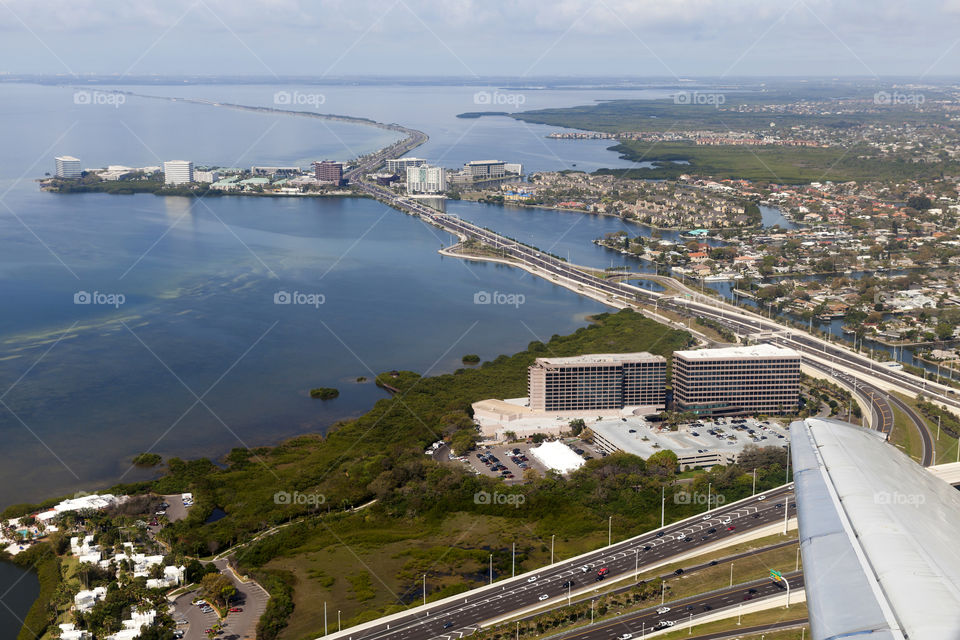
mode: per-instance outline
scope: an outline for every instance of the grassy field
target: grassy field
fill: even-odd
[[[932,464],[936,464],[953,463],[958,462],[958,440],[952,437],[943,430],[937,437],[937,424],[926,417],[919,409],[915,398],[905,394],[895,392],[897,396],[920,415],[927,427],[933,441],[934,447],[934,455]],[[919,436],[914,435],[917,442],[917,451],[920,451]]]
[[[919,462],[923,446],[921,437],[917,432],[911,420],[899,409],[893,406],[894,424],[890,434],[890,442],[899,447],[909,456]]]

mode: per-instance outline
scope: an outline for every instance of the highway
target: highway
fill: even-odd
[[[356,640],[398,640],[430,638],[451,635],[450,639],[475,632],[478,625],[539,605],[561,605],[580,591],[590,591],[598,584],[597,575],[602,568],[608,569],[606,581],[635,574],[647,567],[695,550],[699,546],[735,536],[759,527],[785,521],[785,512],[795,513],[792,485],[766,492],[764,501],[759,496],[733,505],[712,510],[709,514],[670,525],[660,531],[646,533],[598,550],[575,560],[562,561],[536,572],[494,583],[493,587],[466,592],[461,599],[416,611],[387,623],[380,623],[355,631],[348,630],[340,634]],[[565,586],[572,579],[573,585]]]
[[[676,628],[683,628],[698,623],[698,617],[713,611],[738,607],[745,602],[783,594],[786,589],[770,579],[763,579],[665,603],[669,611],[660,614],[656,605],[609,620],[555,636],[563,640],[616,640],[627,634],[639,640],[645,633],[663,628],[670,623]],[[802,589],[804,585],[802,572],[783,572],[790,585],[791,591]],[[442,635],[439,640],[444,640]]]

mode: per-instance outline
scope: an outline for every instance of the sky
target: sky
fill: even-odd
[[[248,0],[0,0],[0,73],[160,75],[350,76],[355,75],[440,76],[631,76],[667,78],[761,76],[901,76],[920,80],[957,74],[960,51],[960,0]]]

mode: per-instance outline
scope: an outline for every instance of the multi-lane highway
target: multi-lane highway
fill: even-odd
[[[445,603],[418,609],[404,616],[340,633],[355,640],[401,640],[431,638],[446,634],[454,638],[474,632],[479,625],[540,605],[561,604],[585,591],[592,591],[598,584],[632,576],[648,567],[695,550],[698,546],[710,544],[773,523],[783,522],[795,513],[791,486],[784,486],[747,500],[711,511],[700,516],[620,542],[572,560],[560,562],[538,571],[498,582],[491,586],[466,593]]]
[[[670,627],[684,628],[689,625],[696,625],[699,618],[715,610],[728,609],[752,601],[785,593],[785,587],[768,579],[763,579],[666,603],[665,607],[655,606],[620,616],[613,619],[571,631],[555,637],[564,640],[616,640],[628,635],[639,640],[648,632]],[[789,582],[791,591],[802,589],[804,584],[802,572],[783,572],[784,577]],[[668,611],[661,610],[668,607]]]
[[[890,405],[894,405],[908,417],[920,435],[923,446],[921,461],[925,466],[931,464],[933,456],[932,439],[921,418],[907,405],[893,395],[864,380],[870,378],[882,381],[909,395],[924,394],[942,404],[960,408],[960,399],[952,389],[885,366],[846,348],[698,293],[679,283],[683,295],[673,295],[650,291],[625,283],[600,278],[582,268],[456,217],[438,212],[418,202],[398,195],[387,189],[361,181],[360,188],[402,210],[415,215],[460,237],[477,239],[503,254],[577,290],[590,290],[629,307],[639,302],[650,303],[688,315],[698,315],[723,323],[741,336],[767,334],[762,340],[793,348],[801,353],[832,361],[831,371],[851,377],[844,369],[863,374],[864,378],[857,378],[854,383],[858,393],[863,385],[862,397],[868,397],[874,409],[875,427],[887,433],[893,427],[894,415]],[[805,362],[822,369],[821,364],[808,357]]]

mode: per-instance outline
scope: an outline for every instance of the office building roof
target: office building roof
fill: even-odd
[[[677,351],[673,354],[689,360],[704,359],[747,358],[778,357],[799,357],[799,353],[793,349],[783,348],[768,344],[758,344],[754,345],[721,348]]]
[[[661,356],[654,355],[647,352],[636,352],[632,353],[612,354],[587,354],[578,356],[568,357],[536,358],[536,363],[547,365],[567,365],[590,364],[612,364],[642,360],[666,360]]]

